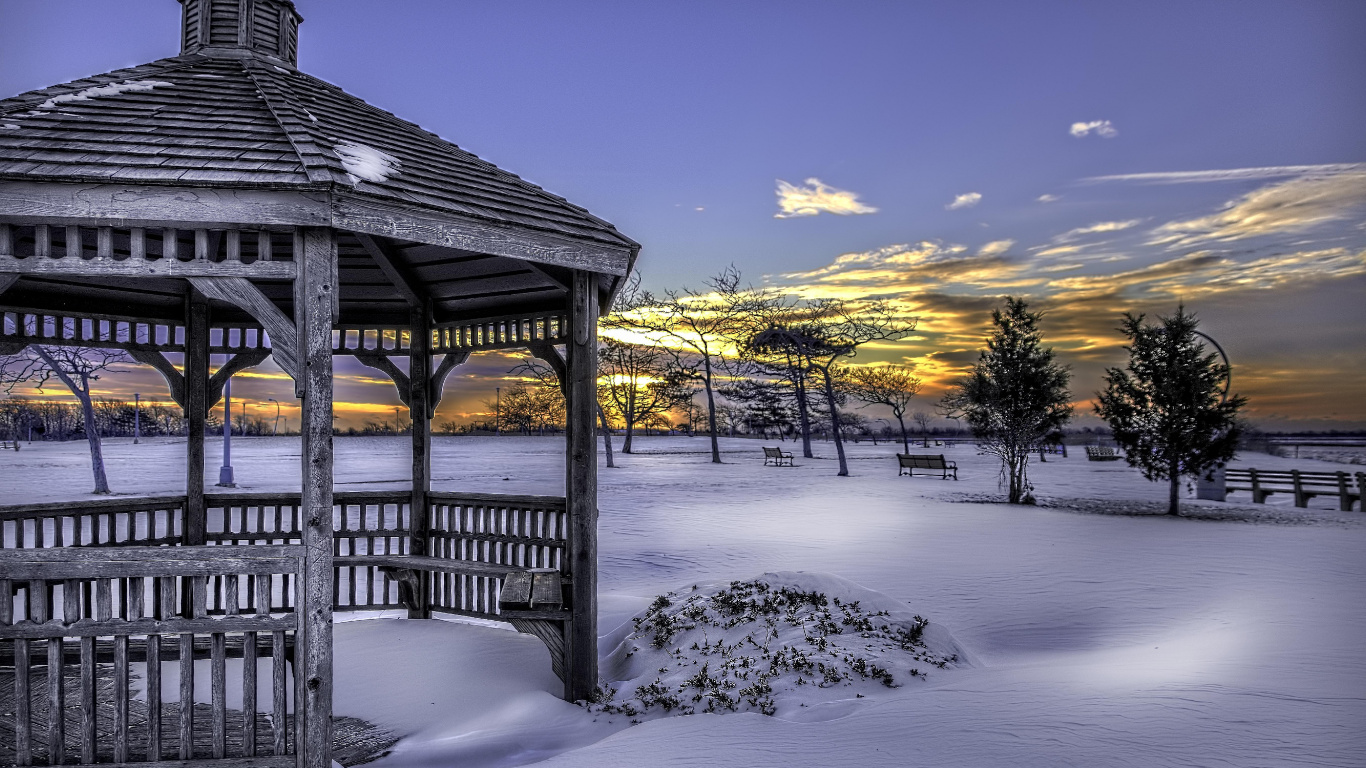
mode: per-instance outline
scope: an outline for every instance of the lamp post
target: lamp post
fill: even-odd
[[[272,437],[278,436],[278,427],[280,412],[280,405],[279,401],[273,398],[269,398],[268,401],[275,403],[276,411],[273,426]]]
[[[225,381],[223,393],[224,406],[223,441],[223,463],[220,469],[220,477],[217,485],[221,487],[236,487],[231,459],[231,376]]]
[[[495,387],[495,431],[497,436],[501,436],[501,421],[500,414],[501,410],[500,403],[500,387]]]
[[[140,440],[140,393],[135,393],[135,404],[134,437],[133,444],[139,444]]]

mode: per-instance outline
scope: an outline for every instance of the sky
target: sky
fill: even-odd
[[[733,264],[751,281],[805,297],[886,298],[920,320],[912,338],[862,353],[857,361],[914,363],[926,381],[925,407],[976,357],[1001,296],[1021,295],[1046,312],[1043,332],[1074,372],[1073,393],[1084,413],[1106,366],[1122,364],[1121,312],[1171,313],[1183,302],[1227,351],[1234,365],[1234,389],[1250,398],[1249,416],[1266,429],[1366,429],[1366,10],[1361,0],[1122,2],[546,2],[458,3],[412,0],[301,0],[300,67],[591,210],[643,245],[639,268],[646,289],[688,287]],[[180,6],[169,0],[0,0],[0,94],[5,96],[176,54]],[[393,412],[394,387],[349,359],[339,359],[338,410],[345,424]],[[468,420],[516,360],[487,354],[458,369],[437,419]],[[239,396],[293,400],[284,377],[269,365],[238,379]],[[165,390],[148,370],[109,377],[110,394]]]

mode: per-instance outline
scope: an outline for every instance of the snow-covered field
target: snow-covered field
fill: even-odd
[[[1094,463],[1079,455],[1030,466],[1042,508],[1001,505],[995,465],[966,446],[934,449],[959,462],[961,481],[897,477],[892,446],[851,445],[851,478],[837,478],[832,445],[817,443],[818,458],[787,468],[763,467],[757,440],[724,440],[724,465],[711,465],[702,438],[647,438],[600,475],[601,653],[618,705],[585,710],[554,698],[559,686],[540,641],[496,627],[385,618],[349,621],[337,626],[337,713],[362,717],[406,736],[378,766],[511,766],[545,759],[548,766],[777,765],[1366,766],[1366,513],[1337,511],[1334,499],[1317,499],[1304,511],[1273,495],[1271,504],[1187,502],[1187,517],[1161,517],[1165,489],[1121,463]],[[960,657],[943,667],[918,661],[876,637],[867,641],[897,686],[839,671],[849,686],[774,685],[775,715],[744,705],[707,715],[705,696],[687,717],[660,707],[633,715],[619,704],[658,677],[675,691],[685,683],[684,666],[707,655],[691,643],[742,642],[743,632],[704,621],[678,635],[684,655],[668,665],[649,641],[661,615],[634,626],[658,595],[674,593],[669,611],[687,611],[686,600],[765,575],[765,581],[824,591],[897,619],[918,615],[929,621],[922,657]],[[555,438],[436,438],[435,487],[487,492],[560,494],[563,482],[563,443]],[[91,483],[84,444],[36,444],[0,454],[0,504],[82,498]],[[183,440],[107,441],[110,481],[117,493],[183,492]],[[403,487],[408,460],[406,438],[338,438],[338,489]],[[237,439],[233,445],[238,486],[252,491],[298,488],[298,439]],[[1342,465],[1253,454],[1234,466],[1338,470]],[[219,459],[212,446],[208,474],[214,477]]]

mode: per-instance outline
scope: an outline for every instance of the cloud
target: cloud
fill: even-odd
[[[1150,244],[1167,246],[1170,250],[1210,243],[1227,242],[1259,236],[1305,231],[1319,225],[1348,218],[1366,211],[1366,171],[1322,176],[1307,176],[1264,186],[1226,203],[1221,211],[1204,217],[1170,222],[1154,229]]]
[[[977,192],[967,193],[956,195],[953,201],[949,204],[945,206],[947,210],[955,210],[965,208],[972,207],[978,204],[982,198],[982,194]]]
[[[1366,173],[1366,163],[1342,163],[1335,164],[1255,167],[1217,170],[1156,172],[1100,176],[1083,179],[1084,182],[1135,182],[1159,184],[1204,183],[1267,179],[1300,176],[1324,176]]]
[[[1045,193],[1036,198],[1036,201],[1042,203],[1050,203],[1061,199],[1059,195]]]
[[[878,209],[860,202],[857,193],[830,187],[816,178],[809,178],[805,181],[806,186],[796,186],[780,179],[777,182],[776,196],[780,211],[775,214],[775,218],[788,218],[814,216],[823,212],[841,215],[859,215],[876,213]]]
[[[995,256],[1006,252],[1014,245],[1016,241],[1012,239],[1004,239],[990,242],[982,246],[978,253],[979,256]]]
[[[1091,225],[1075,228],[1054,238],[1054,242],[1063,243],[1071,241],[1088,234],[1104,233],[1120,231],[1131,228],[1142,222],[1141,218],[1123,221],[1099,222]]]
[[[1094,132],[1097,136],[1104,138],[1113,138],[1118,135],[1118,131],[1108,119],[1088,122],[1074,122],[1070,128],[1070,134],[1075,137],[1082,138],[1087,136]]]

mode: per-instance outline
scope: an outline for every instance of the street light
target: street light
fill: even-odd
[[[135,392],[135,417],[134,430],[135,432],[133,444],[139,444],[140,440],[140,394]]]
[[[280,412],[280,405],[279,401],[273,398],[269,398],[268,401],[276,404],[276,411],[272,433],[272,437],[277,436],[278,434],[278,427]]]
[[[220,477],[217,485],[221,487],[236,487],[233,469],[231,465],[231,376],[229,376],[224,385],[223,395],[224,405],[223,444],[223,463],[220,469]]]
[[[497,436],[501,436],[500,399],[501,387],[495,387],[495,431]]]

